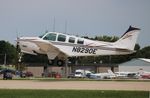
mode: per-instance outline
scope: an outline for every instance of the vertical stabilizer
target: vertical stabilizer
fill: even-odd
[[[138,28],[137,28],[130,26],[128,30],[124,33],[120,39],[114,43],[115,47],[118,48],[126,49],[130,50],[134,50],[135,45],[139,34],[140,33],[140,29]]]
[[[114,72],[113,74],[112,70],[109,69],[108,72],[109,74],[114,75]]]

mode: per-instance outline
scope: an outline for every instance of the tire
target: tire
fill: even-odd
[[[49,60],[48,64],[51,65],[55,64],[54,63],[54,60]]]
[[[65,63],[61,60],[58,60],[57,63],[58,66],[63,66],[64,64]]]

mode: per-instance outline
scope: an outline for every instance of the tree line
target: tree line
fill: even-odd
[[[132,54],[126,55],[109,56],[98,56],[82,57],[73,57],[69,58],[70,63],[75,64],[76,60],[79,64],[90,64],[96,63],[94,64],[104,63],[106,64],[111,63],[116,64],[125,62],[134,58],[149,58],[150,60],[150,46],[147,46],[141,49],[139,44],[136,44],[135,48],[136,52]],[[17,45],[14,45],[10,43],[7,41],[1,40],[0,43],[0,64],[4,64],[5,59],[7,60],[6,63],[9,64],[17,64],[18,62],[19,49]],[[47,55],[40,55],[36,56],[34,55],[24,54],[21,59],[21,62],[26,63],[48,63],[48,60]],[[105,41],[110,42],[114,42],[118,40],[119,38],[115,36],[97,36],[93,38],[89,38],[88,36],[84,36],[84,38],[87,38],[93,40]],[[5,57],[6,55],[7,59]]]

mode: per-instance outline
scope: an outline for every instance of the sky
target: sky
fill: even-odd
[[[38,36],[45,32],[46,30],[50,31],[63,32],[70,34],[82,36],[87,36],[91,37],[107,35],[110,36],[116,36],[120,37],[128,28],[131,25],[137,27],[141,29],[141,32],[137,42],[142,47],[149,46],[150,44],[150,0],[0,0],[0,40],[5,40],[10,42],[11,43],[15,44],[15,40],[17,36]],[[54,27],[54,22],[55,24],[55,30]]]

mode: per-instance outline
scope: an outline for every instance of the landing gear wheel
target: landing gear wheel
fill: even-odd
[[[49,60],[48,64],[51,65],[55,64],[54,63],[54,60]]]
[[[58,60],[57,63],[58,66],[63,66],[64,64],[65,63],[61,60]]]

